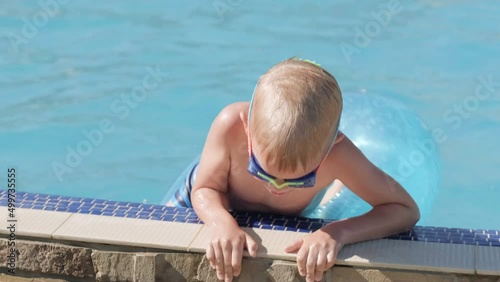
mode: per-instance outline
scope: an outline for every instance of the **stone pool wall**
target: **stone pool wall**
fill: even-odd
[[[0,237],[0,281],[148,281],[218,281],[214,271],[210,268],[209,264],[202,254],[177,252],[167,252],[161,250],[101,244],[66,242],[26,238],[16,241],[18,252],[16,275],[6,275],[7,271],[6,267],[8,248],[6,239]],[[500,282],[500,277],[496,276],[468,275],[387,269],[336,266],[325,273],[324,281],[441,281],[465,281]],[[255,259],[245,258],[243,264],[242,274],[236,281],[304,281],[298,272],[294,262],[290,261],[267,259]]]

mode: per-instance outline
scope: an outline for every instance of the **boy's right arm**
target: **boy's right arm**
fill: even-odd
[[[230,147],[228,141],[237,121],[233,119],[236,115],[227,114],[227,108],[218,115],[214,121],[209,132],[201,157],[195,182],[191,196],[192,203],[196,213],[206,226],[211,229],[212,237],[207,248],[207,257],[212,267],[217,270],[217,275],[220,280],[231,281],[233,276],[238,276],[241,270],[241,263],[244,247],[246,246],[251,256],[256,256],[257,245],[255,241],[239,227],[236,221],[228,211],[229,204],[227,195],[230,164]]]

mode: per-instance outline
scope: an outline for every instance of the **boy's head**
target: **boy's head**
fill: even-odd
[[[317,166],[332,144],[340,117],[342,109],[342,98],[340,89],[334,77],[318,65],[307,61],[291,58],[276,65],[261,77],[255,89],[249,124],[250,135],[254,152],[258,152],[259,161],[280,172],[304,171],[309,168]]]

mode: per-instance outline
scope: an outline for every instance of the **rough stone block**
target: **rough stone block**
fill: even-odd
[[[16,269],[29,272],[47,274],[64,275],[79,278],[94,278],[94,272],[91,261],[91,250],[86,248],[81,248],[57,244],[50,243],[16,240],[16,246],[19,254],[16,265]],[[2,255],[7,252],[6,246],[6,242],[4,242],[5,250],[2,250]]]
[[[8,249],[7,240],[2,238],[1,240],[0,238],[0,267],[5,267],[7,262],[6,259],[7,254],[8,256]]]
[[[272,277],[272,281],[294,281],[292,282],[300,281],[304,281],[304,279],[299,273],[295,262],[292,262],[276,260],[272,264],[268,270],[270,277]]]
[[[165,254],[157,254],[155,261],[155,277],[156,281],[196,281],[196,277],[200,263],[204,256],[200,254],[176,253],[167,253]]]
[[[135,254],[133,253],[108,252],[104,251],[95,251],[95,249],[92,253],[92,260],[93,266],[95,270],[95,277],[96,281],[134,281],[134,276]]]
[[[156,254],[149,254],[139,253],[141,254],[136,254],[135,258],[134,273],[134,281],[139,282],[155,282],[155,262]]]

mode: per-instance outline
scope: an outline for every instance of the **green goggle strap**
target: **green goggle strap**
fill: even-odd
[[[276,183],[275,179],[273,179],[265,175],[260,172],[256,172],[259,176],[275,186],[277,189],[281,189],[285,187],[286,186],[295,185],[297,186],[304,185],[304,182],[285,182],[281,184],[282,185]]]

